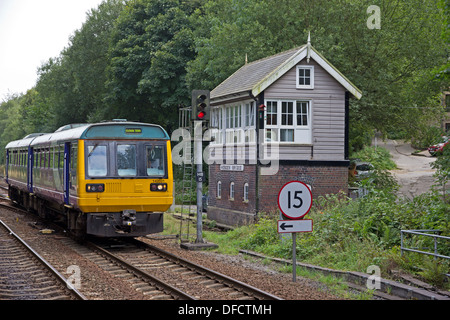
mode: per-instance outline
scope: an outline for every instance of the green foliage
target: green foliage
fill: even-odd
[[[434,260],[432,257],[425,256],[423,260],[424,261],[423,266],[423,270],[418,273],[427,281],[433,285],[439,287],[444,287],[445,282],[446,278],[445,274],[448,273],[448,265],[439,261]]]
[[[436,169],[435,177],[436,175],[439,184],[444,187],[444,189],[450,178],[450,144],[448,144],[443,148],[443,152],[441,156],[440,154],[437,159],[433,164],[432,162],[432,167]]]
[[[416,148],[424,150],[430,146],[436,144],[441,138],[444,133],[442,129],[438,127],[422,124],[420,129],[414,137],[414,138],[412,142],[413,144]],[[436,121],[437,122],[440,120]]]
[[[374,134],[374,130],[368,125],[361,121],[355,121],[352,119],[350,119],[349,134],[349,153],[352,154],[364,148],[364,146],[370,145]]]
[[[176,0],[137,0],[129,1],[126,8],[119,17],[111,39],[110,50],[106,100],[108,103],[107,112],[118,117],[157,123],[162,125],[170,131],[174,129],[178,118],[177,107],[182,104],[187,105],[190,95],[185,84],[186,68],[187,63],[194,58],[193,37],[189,17],[199,4],[195,2],[187,2]]]
[[[417,265],[422,271],[421,276],[434,281],[432,277],[440,280],[439,272],[448,270],[449,264],[441,261],[437,266],[427,263],[426,259],[414,255],[400,256],[400,229],[437,229],[442,231],[442,235],[450,236],[449,204],[444,203],[439,194],[432,192],[417,197],[413,201],[396,199],[391,192],[372,190],[366,197],[352,201],[343,194],[320,197],[306,218],[313,219],[314,223],[314,229],[312,233],[298,234],[297,239],[297,260],[336,269],[366,272],[367,267],[374,264],[380,267],[383,274],[387,274],[393,269],[402,268],[406,271],[417,272]],[[215,239],[225,246],[232,245],[236,253],[239,248],[261,252],[268,255],[288,259],[292,258],[292,242],[288,239],[283,240],[277,232],[277,223],[275,218],[265,217],[260,220],[257,225],[238,228]],[[432,239],[414,238],[407,241],[409,246],[426,247],[433,247]],[[449,255],[450,246],[443,243],[438,246],[440,254]]]
[[[255,225],[256,230],[248,236],[248,238],[244,241],[243,246],[249,249],[253,249],[257,247],[265,246],[269,245],[278,240],[278,235],[276,226],[273,219],[263,218]]]
[[[367,146],[367,145],[359,151],[352,154],[351,157],[361,159],[361,161],[370,162],[376,169],[381,170],[391,170],[396,168],[396,164],[391,158],[389,151],[385,148],[381,147]]]
[[[39,68],[39,78],[35,89],[39,93],[35,107],[43,110],[52,116],[45,121],[48,132],[68,123],[81,123],[91,121],[102,120],[102,111],[104,104],[103,100],[105,93],[106,70],[109,62],[107,57],[111,32],[114,27],[114,23],[123,7],[122,1],[116,0],[109,0],[102,3],[97,9],[93,9],[87,14],[87,18],[81,29],[76,31],[70,40],[70,46],[64,49],[58,58],[51,58]]]

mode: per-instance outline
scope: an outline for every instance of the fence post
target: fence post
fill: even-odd
[[[403,257],[403,230],[401,230],[401,257]]]
[[[437,237],[433,237],[434,239],[434,251],[435,255],[434,258],[435,262],[437,259],[437,255],[436,257],[437,253]]]

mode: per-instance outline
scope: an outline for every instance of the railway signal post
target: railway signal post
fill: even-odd
[[[203,161],[202,156],[203,152],[202,148],[203,124],[208,125],[210,106],[210,92],[207,90],[193,90],[191,95],[192,101],[192,114],[191,118],[194,122],[194,163],[196,166],[197,198],[197,236],[196,243],[203,243],[202,232],[202,193],[203,175],[204,177],[202,166]]]
[[[197,234],[196,243],[203,243],[202,230],[202,186],[203,182],[202,155],[202,121],[194,120],[194,164],[196,164],[196,170],[197,204]]]
[[[186,243],[181,244],[181,248],[194,250],[206,248],[217,247],[215,244],[205,242],[202,236],[203,222],[202,216],[203,212],[202,207],[203,207],[202,198],[202,187],[204,178],[203,167],[203,150],[202,146],[203,140],[203,126],[208,126],[210,117],[210,91],[206,90],[193,90],[192,93],[191,120],[193,121],[194,137],[194,163],[196,166],[196,183],[197,205],[197,226],[196,239],[194,244]]]

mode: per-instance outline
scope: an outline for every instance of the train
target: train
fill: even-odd
[[[20,140],[12,141],[6,145],[5,179],[8,186],[10,199],[30,211],[34,211],[42,218],[63,222],[69,231],[79,237],[90,235],[101,237],[138,237],[163,231],[163,215],[173,203],[173,172],[170,139],[166,131],[159,125],[117,119],[105,122],[89,124],[71,124],[63,126],[53,133],[46,134],[38,133],[29,135]]]

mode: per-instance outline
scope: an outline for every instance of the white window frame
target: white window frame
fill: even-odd
[[[295,100],[279,99],[267,99],[265,102],[266,106],[270,105],[275,106],[276,104],[277,113],[271,113],[276,115],[276,123],[268,125],[267,122],[268,116],[266,107],[265,114],[265,130],[264,134],[266,143],[275,142],[282,144],[305,144],[310,145],[312,142],[312,101],[308,99]],[[308,103],[307,112],[307,125],[298,125],[297,121],[298,119],[298,115],[304,114],[301,112],[297,115],[297,103]],[[282,134],[281,130],[293,130],[293,141],[281,141]],[[292,104],[292,114],[290,118],[288,113],[283,112],[283,106],[288,104]],[[283,119],[288,120],[289,118],[291,124],[283,124]],[[274,119],[275,117],[270,118]]]
[[[256,144],[256,123],[257,119],[256,108],[256,102],[251,100],[247,100],[241,102],[222,105],[213,109],[211,123],[213,127],[211,134],[215,137],[215,141],[211,143],[213,146],[226,145],[243,146],[246,144]]]
[[[217,184],[217,198],[220,199],[221,199],[222,191],[222,185],[221,181],[218,181]]]
[[[230,187],[229,200],[234,200],[235,192],[235,184],[236,183],[232,182],[230,183]]]
[[[314,66],[309,66],[301,65],[296,67],[296,88],[299,89],[314,89]],[[309,79],[310,77],[310,85],[300,84],[299,80],[300,74],[300,70],[310,70],[310,74]]]
[[[249,200],[249,184],[247,183],[245,183],[243,189],[243,196],[244,202],[248,202]]]
[[[213,108],[211,114],[211,137],[214,137],[214,142],[213,140],[212,144],[223,144],[224,137],[223,136],[223,128],[225,124],[225,120],[222,114],[226,111],[222,108]]]

